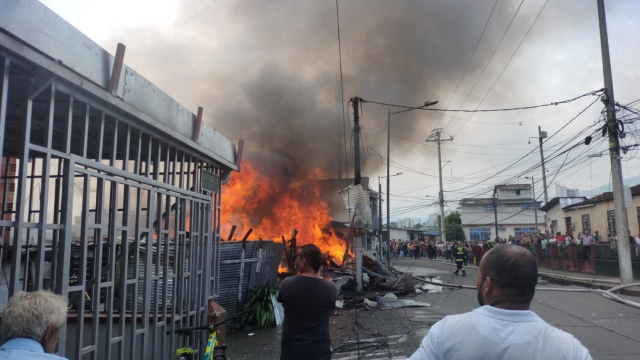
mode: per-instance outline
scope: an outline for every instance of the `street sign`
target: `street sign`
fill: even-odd
[[[213,173],[205,170],[201,170],[201,189],[203,190],[212,192],[216,194],[220,194],[220,178]]]

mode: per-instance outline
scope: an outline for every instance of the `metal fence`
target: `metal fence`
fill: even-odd
[[[0,305],[16,292],[48,289],[70,297],[69,323],[62,330],[57,352],[71,359],[171,359],[175,347],[190,346],[202,352],[206,341],[203,337],[182,338],[174,335],[175,328],[198,325],[206,320],[207,303],[218,294],[220,195],[200,190],[200,173],[206,170],[220,176],[223,168],[215,161],[175,141],[167,131],[151,127],[106,100],[96,98],[74,84],[38,65],[49,60],[40,55],[38,64],[4,51],[0,45],[0,156],[4,164],[0,179],[4,199],[0,217],[0,267],[6,280],[0,284]]]
[[[220,246],[220,293],[216,301],[227,310],[228,316],[233,316],[246,302],[251,290],[267,286],[274,286],[277,280],[277,275],[284,249],[284,245],[270,240],[263,241],[233,242],[222,242]]]

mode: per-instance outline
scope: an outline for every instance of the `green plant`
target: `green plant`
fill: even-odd
[[[254,290],[252,297],[244,304],[244,309],[252,309],[243,320],[243,324],[246,321],[256,323],[259,329],[266,328],[275,325],[275,315],[271,299],[271,295],[275,295],[276,291],[275,287],[264,287],[259,289]]]

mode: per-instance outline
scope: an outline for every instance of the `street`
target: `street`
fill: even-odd
[[[340,310],[337,315],[331,317],[331,328],[333,348],[338,351],[342,349],[351,351],[334,353],[333,359],[405,359],[417,349],[421,340],[428,332],[431,325],[447,315],[464,313],[478,307],[475,290],[445,289],[440,292],[420,294],[405,298],[431,304],[431,307],[384,310],[358,308],[356,322],[354,310]],[[640,358],[640,310],[606,299],[599,294],[537,291],[531,309],[550,324],[572,334],[588,348],[594,359],[614,359],[619,360],[636,359]],[[229,354],[231,359],[278,359],[281,328],[271,328],[264,330],[241,330],[228,335]],[[441,260],[416,259],[393,260],[392,265],[401,271],[407,270],[418,276],[435,276],[446,282],[460,284],[475,285],[478,270],[472,266],[466,267],[468,275],[464,277],[452,275],[453,265],[446,264]],[[348,348],[343,346],[357,339],[356,323],[360,334],[360,358],[355,344]],[[538,286],[572,288],[576,287],[545,284]],[[634,301],[640,299],[623,295],[622,297]],[[465,339],[459,339],[463,345]]]

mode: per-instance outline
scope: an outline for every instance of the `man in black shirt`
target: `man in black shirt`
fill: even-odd
[[[310,244],[302,247],[298,255],[297,266],[300,271],[300,275],[287,278],[281,284],[277,300],[283,304],[285,314],[281,346],[281,360],[296,360],[300,359],[315,360],[330,360],[332,354],[329,324],[329,316],[334,309],[337,298],[337,287],[334,283],[323,278],[318,274],[323,261],[321,252],[316,245]]]

